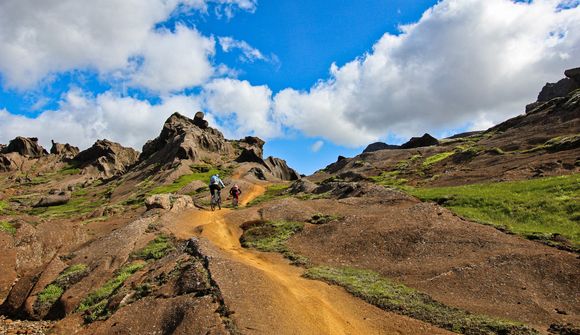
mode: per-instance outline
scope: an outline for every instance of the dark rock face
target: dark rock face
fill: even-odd
[[[545,102],[554,99],[554,98],[566,96],[567,94],[576,89],[580,88],[580,85],[574,80],[570,78],[565,78],[555,83],[547,83],[542,89],[538,96],[538,102]]]
[[[132,165],[136,163],[139,156],[139,154],[135,149],[124,147],[118,143],[112,142],[108,140],[99,140],[91,147],[81,152],[72,159],[80,164],[82,168],[93,166],[97,168],[104,176],[109,177],[120,174],[125,173]]]
[[[288,180],[290,181],[300,179],[300,177],[298,173],[287,165],[286,161],[281,159],[272,157],[268,157],[265,161],[266,166],[274,176],[280,179],[284,180]]]
[[[265,163],[260,152],[256,152],[255,148],[251,148],[247,149],[243,148],[242,153],[234,160],[239,163],[250,162],[265,165]]]
[[[261,168],[257,167],[252,167],[248,172],[248,174],[250,174],[256,177],[257,179],[262,180],[267,180],[266,176],[265,176],[264,172]]]
[[[50,154],[53,154],[61,156],[71,159],[73,158],[80,153],[80,152],[79,148],[71,145],[67,143],[66,144],[62,144],[52,141],[52,146],[50,150]]]
[[[435,145],[439,144],[439,141],[437,139],[426,133],[423,136],[419,137],[413,137],[407,142],[402,145],[401,146],[402,149],[407,149],[423,147]]]
[[[141,161],[147,161],[151,163],[167,163],[176,160],[190,160],[194,161],[200,158],[201,151],[224,154],[228,154],[229,152],[227,143],[222,134],[217,130],[207,126],[207,121],[202,122],[203,113],[198,112],[194,120],[188,118],[178,113],[175,113],[167,119],[159,136],[153,140],[147,142],[143,147],[143,151],[139,159]]]
[[[392,149],[398,149],[401,147],[397,145],[391,145],[381,142],[376,142],[371,144],[370,144],[364,149],[363,153],[373,152],[381,150]]]
[[[40,199],[40,201],[33,207],[45,207],[56,206],[65,204],[69,202],[71,198],[71,196],[70,192],[61,192],[57,194],[52,194],[44,197]]]
[[[306,179],[302,178],[293,182],[288,191],[288,192],[292,194],[305,193],[312,193],[318,186],[318,185]]]
[[[209,125],[208,122],[209,121],[204,120],[204,113],[200,111],[198,111],[195,115],[193,120],[193,124],[197,126],[202,129],[207,129]]]
[[[263,157],[263,147],[265,143],[263,140],[257,137],[248,136],[241,140],[237,141],[238,145],[243,149],[253,150],[256,154],[257,156],[262,157]]]
[[[569,69],[564,72],[566,77],[560,80],[556,83],[547,83],[542,89],[538,96],[537,102],[546,102],[558,97],[564,97],[573,91],[580,88],[580,67],[578,68]]]
[[[38,144],[38,138],[32,137],[33,138],[21,137],[20,136],[10,141],[9,145],[2,149],[1,153],[17,153],[25,157],[34,158],[38,158],[47,155],[48,153],[42,146]]]

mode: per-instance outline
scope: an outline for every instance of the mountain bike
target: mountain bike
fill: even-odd
[[[216,191],[212,197],[210,202],[211,210],[214,211],[216,207],[221,210],[221,204],[222,200],[221,199],[221,195],[219,191]]]

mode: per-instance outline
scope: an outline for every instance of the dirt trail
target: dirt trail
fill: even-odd
[[[229,223],[226,218],[230,210],[224,209],[220,211],[196,211],[184,220],[179,220],[179,224],[169,227],[178,238],[188,238],[194,234],[206,238],[222,251],[228,260],[239,263],[258,271],[263,275],[261,279],[255,278],[263,288],[265,284],[267,297],[246,296],[242,305],[253,304],[255,311],[260,311],[260,306],[270,306],[276,315],[243,317],[245,311],[237,309],[235,314],[242,315],[241,319],[252,320],[250,325],[244,325],[245,333],[312,334],[427,334],[447,333],[445,331],[412,319],[386,312],[352,296],[340,288],[301,277],[303,270],[290,264],[279,256],[242,248],[238,240],[242,233],[239,225]],[[255,184],[240,202],[244,205],[264,192],[266,188]],[[247,278],[235,285],[252,285]]]

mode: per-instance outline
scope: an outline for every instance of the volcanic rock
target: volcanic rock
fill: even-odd
[[[439,141],[437,139],[426,133],[423,136],[419,137],[413,137],[407,142],[403,144],[400,148],[405,149],[417,148],[422,147],[430,146],[439,144]]]
[[[165,210],[170,210],[173,212],[178,212],[185,209],[193,207],[193,201],[191,197],[186,195],[160,194],[156,194],[158,195],[153,195],[145,199],[145,203],[147,210],[149,210],[157,208]]]
[[[138,160],[150,163],[159,163],[163,164],[177,160],[187,160],[196,161],[201,159],[204,155],[209,153],[220,154],[228,154],[232,151],[224,138],[223,134],[217,130],[200,123],[199,111],[196,115],[198,115],[197,121],[188,118],[176,112],[167,119],[159,136],[153,140],[147,142],[143,147],[143,151]]]
[[[193,120],[193,124],[197,126],[202,129],[207,129],[209,125],[208,122],[209,121],[204,120],[204,113],[200,111],[198,111],[195,115]]]
[[[262,157],[263,157],[263,147],[265,143],[263,140],[257,137],[255,137],[249,136],[236,142],[240,145],[238,146],[244,149],[251,149],[255,152],[257,156]]]
[[[299,179],[300,177],[298,173],[287,165],[286,161],[281,159],[272,157],[268,157],[265,161],[266,166],[274,176],[280,179],[284,180],[288,180],[290,181]]]
[[[10,141],[9,145],[2,149],[2,153],[17,153],[23,156],[31,158],[38,158],[48,154],[48,153],[42,146],[38,144],[38,138],[32,137],[33,138],[21,137],[20,136]]]
[[[67,143],[65,144],[61,144],[53,141],[52,139],[52,146],[49,153],[57,155],[62,156],[65,158],[71,159],[73,158],[80,153],[80,152],[79,148],[71,145]]]
[[[125,173],[137,160],[139,156],[138,152],[132,148],[124,147],[118,143],[112,142],[108,140],[97,140],[93,146],[81,152],[73,158],[74,161],[79,163],[83,169],[84,169],[90,166],[96,167],[104,176],[109,177],[119,174]]]
[[[580,67],[575,68],[569,69],[564,71],[565,76],[574,80],[578,83],[580,84]]]
[[[56,194],[50,194],[40,199],[39,202],[33,207],[45,207],[56,206],[65,204],[69,202],[71,198],[71,193],[69,192],[60,192]]]
[[[258,179],[261,180],[267,180],[267,179],[264,172],[261,168],[257,167],[252,167],[248,172],[248,174],[252,175]]]
[[[292,183],[288,191],[292,194],[305,193],[312,193],[318,186],[318,185],[306,179],[302,178]]]
[[[565,78],[560,80],[556,83],[547,83],[542,89],[538,96],[537,100],[540,102],[545,102],[553,99],[559,97],[563,97],[574,90],[580,88],[580,85],[573,79],[569,78]]]
[[[241,163],[247,162],[256,163],[263,165],[265,165],[265,161],[263,160],[262,156],[258,151],[257,153],[255,148],[250,148],[248,149],[244,148],[241,153],[235,160],[236,162]]]
[[[376,142],[371,144],[370,144],[364,149],[363,153],[373,152],[381,150],[390,149],[398,149],[401,147],[397,145],[392,145],[381,142]]]

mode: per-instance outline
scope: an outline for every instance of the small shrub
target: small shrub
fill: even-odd
[[[308,221],[309,223],[314,224],[325,224],[330,222],[339,220],[339,216],[331,215],[319,213],[314,215]]]
[[[55,284],[50,284],[41,291],[38,296],[38,302],[43,305],[51,306],[57,301],[58,301],[64,292],[63,288]]]
[[[251,226],[242,226],[244,232],[240,239],[241,245],[246,248],[254,248],[261,251],[268,252],[277,252],[281,253],[295,264],[300,265],[306,264],[307,259],[290,251],[284,243],[293,235],[303,229],[304,223],[299,222],[277,221],[253,222]]]

